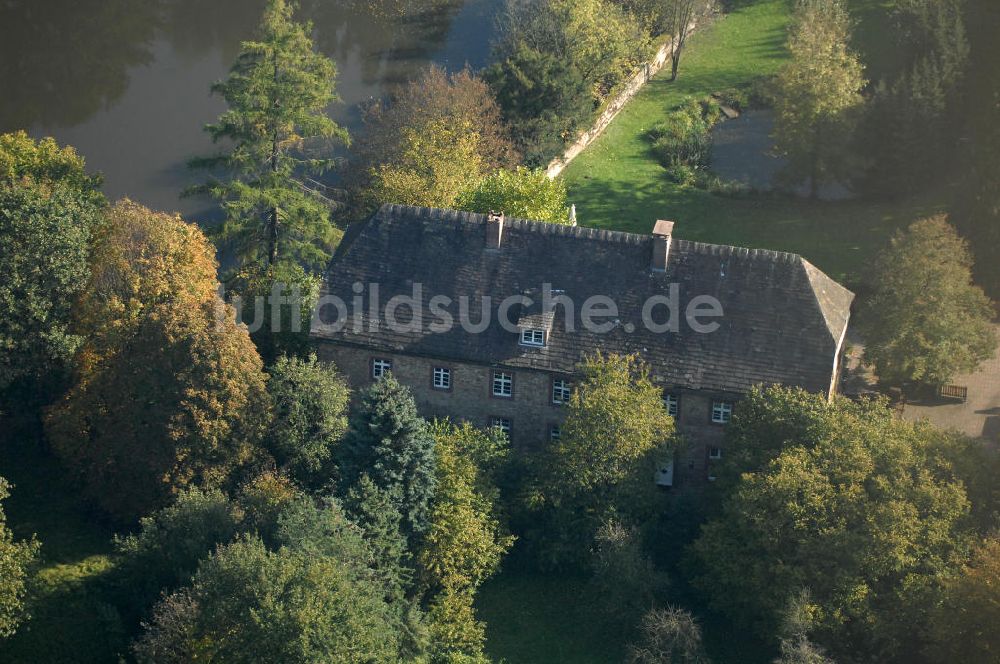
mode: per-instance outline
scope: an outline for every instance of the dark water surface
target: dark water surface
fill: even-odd
[[[179,191],[197,177],[185,169],[187,159],[214,150],[202,128],[225,108],[220,99],[209,95],[209,85],[225,76],[243,40],[251,38],[264,4],[263,0],[0,0],[0,132],[25,129],[35,136],[53,135],[59,142],[74,145],[87,160],[89,168],[105,173],[105,191],[111,199],[126,195],[153,208],[181,212],[198,219],[204,215],[206,202],[179,198]],[[340,102],[330,114],[353,133],[359,129],[359,104],[410,78],[431,61],[457,70],[467,63],[477,68],[486,64],[498,0],[301,0],[298,16],[314,21],[316,45],[337,62]]]

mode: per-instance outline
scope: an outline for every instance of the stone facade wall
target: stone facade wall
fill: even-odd
[[[411,355],[378,352],[363,348],[318,341],[317,354],[321,360],[333,362],[345,377],[355,394],[372,383],[372,362],[375,358],[391,361],[393,375],[412,390],[421,414],[427,417],[450,417],[454,420],[466,420],[476,426],[488,426],[494,417],[505,418],[511,421],[510,444],[516,450],[536,450],[549,441],[552,426],[561,424],[564,417],[564,408],[552,403],[552,380],[565,375],[522,369],[503,369],[514,376],[513,396],[509,398],[492,396],[492,381],[494,367]],[[711,423],[712,403],[717,399],[735,401],[735,395],[711,395],[693,391],[677,391],[679,413],[675,421],[684,443],[675,458],[675,487],[701,486],[711,474],[710,448],[721,448],[725,426]],[[434,389],[432,382],[432,372],[435,367],[451,368],[452,387],[448,390]]]

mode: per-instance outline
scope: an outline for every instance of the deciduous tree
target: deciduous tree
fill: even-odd
[[[931,623],[932,641],[929,650],[935,662],[978,662],[984,664],[994,664],[1000,661],[1000,636],[995,627],[1000,617],[1000,541],[993,538],[982,541],[974,550],[970,560],[959,573],[946,582],[941,602],[932,615]]]
[[[317,361],[314,355],[305,360],[283,357],[269,368],[268,392],[271,398],[272,418],[267,437],[267,444],[279,467],[308,489],[318,489],[326,485],[332,488],[338,483],[334,451],[348,428],[346,413],[349,397],[349,389],[332,364]]]
[[[570,209],[567,203],[566,184],[559,178],[549,178],[542,169],[532,170],[520,166],[512,171],[502,169],[485,177],[458,197],[457,204],[459,209],[482,213],[493,211],[502,211],[508,216],[559,224],[570,224]]]
[[[216,292],[214,249],[198,229],[173,216],[156,214],[127,202],[117,206],[101,226],[95,239],[94,264],[79,310],[78,326],[89,338],[79,357],[75,386],[47,415],[47,428],[54,450],[83,486],[85,495],[117,518],[130,522],[169,502],[174,494],[187,486],[218,487],[233,481],[240,470],[261,459],[260,441],[269,412],[261,361],[244,328],[238,327],[233,310],[222,303]]]
[[[0,505],[0,638],[11,636],[26,617],[25,598],[30,569],[38,553],[41,544],[33,537],[29,540],[15,541],[12,533],[6,524],[6,516]],[[4,478],[0,477],[0,502],[8,497],[10,485]]]
[[[844,149],[849,142],[855,118],[852,112],[863,102],[859,92],[864,87],[863,68],[857,56],[849,50],[850,27],[849,17],[840,0],[798,0],[788,41],[791,60],[780,71],[775,82],[774,103],[776,118],[774,137],[777,151],[789,159],[785,172],[788,181],[798,183],[808,179],[813,197],[817,197],[821,184],[839,175],[843,165]]]
[[[641,625],[642,639],[639,644],[630,647],[629,660],[632,664],[709,664],[709,659],[704,651],[700,626],[688,611],[674,607],[668,607],[664,609],[653,609],[644,616]]]
[[[655,498],[654,477],[656,466],[672,456],[674,425],[662,402],[662,392],[650,382],[647,368],[637,356],[598,355],[586,359],[577,367],[580,377],[568,402],[560,439],[546,451],[536,478],[534,502],[540,511],[533,543],[543,549],[544,556],[556,564],[581,562],[600,524],[614,512],[628,521],[648,518]]]
[[[71,329],[71,308],[86,282],[90,237],[105,201],[99,191],[100,179],[86,174],[83,161],[71,147],[60,148],[51,138],[35,142],[23,132],[0,135],[0,274],[4,275],[0,283],[0,391],[21,379],[36,383],[65,368],[83,339]]]
[[[397,164],[407,149],[406,132],[422,133],[425,126],[434,123],[460,133],[475,132],[475,151],[484,171],[491,172],[500,168],[513,168],[519,159],[511,141],[508,128],[502,119],[500,110],[488,85],[466,68],[451,74],[433,64],[402,86],[386,100],[373,103],[365,109],[364,118],[366,130],[356,143],[355,152],[358,166],[354,171],[363,178],[359,184],[363,187],[371,171],[383,164],[390,165]]]
[[[472,186],[483,174],[483,163],[478,151],[479,136],[473,125],[466,123],[456,125],[440,120],[432,120],[423,125],[403,128],[400,138],[402,151],[394,161],[380,164],[370,170],[370,185],[365,195],[371,207],[389,203],[453,209],[460,194]]]
[[[715,608],[769,639],[780,632],[788,603],[804,589],[811,591],[814,623],[813,639],[836,655],[876,657],[887,660],[911,661],[921,642],[913,635],[923,629],[928,603],[938,594],[940,580],[962,557],[968,537],[966,520],[969,509],[964,483],[942,450],[950,436],[928,424],[899,420],[885,404],[855,403],[839,397],[829,404],[821,394],[806,396],[815,414],[801,420],[809,426],[785,425],[786,388],[774,387],[747,395],[755,411],[766,413],[773,399],[772,424],[755,427],[762,432],[789,430],[794,436],[776,441],[746,436],[727,442],[727,448],[758,447],[765,451],[758,455],[734,449],[723,463],[735,465],[728,474],[739,478],[733,488],[725,487],[718,516],[707,523],[692,548],[698,566],[694,581]],[[744,402],[732,423],[739,425]]]
[[[376,585],[364,582],[364,571],[357,568],[353,561],[289,547],[270,552],[259,538],[251,537],[221,547],[199,566],[190,586],[164,598],[133,650],[139,661],[161,663],[205,661],[247,662],[267,661],[297,663],[324,662],[354,664],[398,661],[397,641],[387,608]]]
[[[491,475],[507,452],[506,440],[494,430],[486,432],[474,428],[466,422],[458,426],[445,421],[436,423],[433,429],[437,459],[437,483],[430,511],[430,526],[421,544],[418,559],[422,582],[430,598],[430,627],[436,661],[453,661],[457,655],[477,661],[483,658],[485,631],[476,618],[472,604],[478,587],[496,572],[504,555],[513,543],[501,520],[497,505],[499,494]]]
[[[890,383],[914,381],[934,386],[944,385],[956,374],[974,371],[983,360],[994,355],[997,341],[991,321],[995,313],[993,305],[980,288],[972,283],[972,259],[966,243],[960,238],[944,217],[935,217],[914,223],[904,232],[898,233],[879,257],[873,276],[873,293],[859,316],[865,336],[865,360],[873,365],[880,379]]]

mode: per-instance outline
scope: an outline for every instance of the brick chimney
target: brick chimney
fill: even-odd
[[[671,243],[671,239],[674,221],[657,220],[652,232],[653,240],[653,250],[651,264],[652,271],[659,272],[665,272]]]
[[[500,249],[504,225],[504,216],[503,212],[490,211],[487,216],[486,237],[486,248],[496,250]]]

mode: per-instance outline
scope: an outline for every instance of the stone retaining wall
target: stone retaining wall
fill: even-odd
[[[661,45],[652,61],[642,65],[637,73],[633,76],[624,89],[620,91],[596,120],[592,127],[584,133],[564,151],[563,155],[552,160],[545,169],[549,178],[554,178],[585,148],[601,134],[632,97],[655,75],[670,61],[677,41],[676,37]],[[689,35],[697,26],[693,21],[688,27],[687,31]]]

